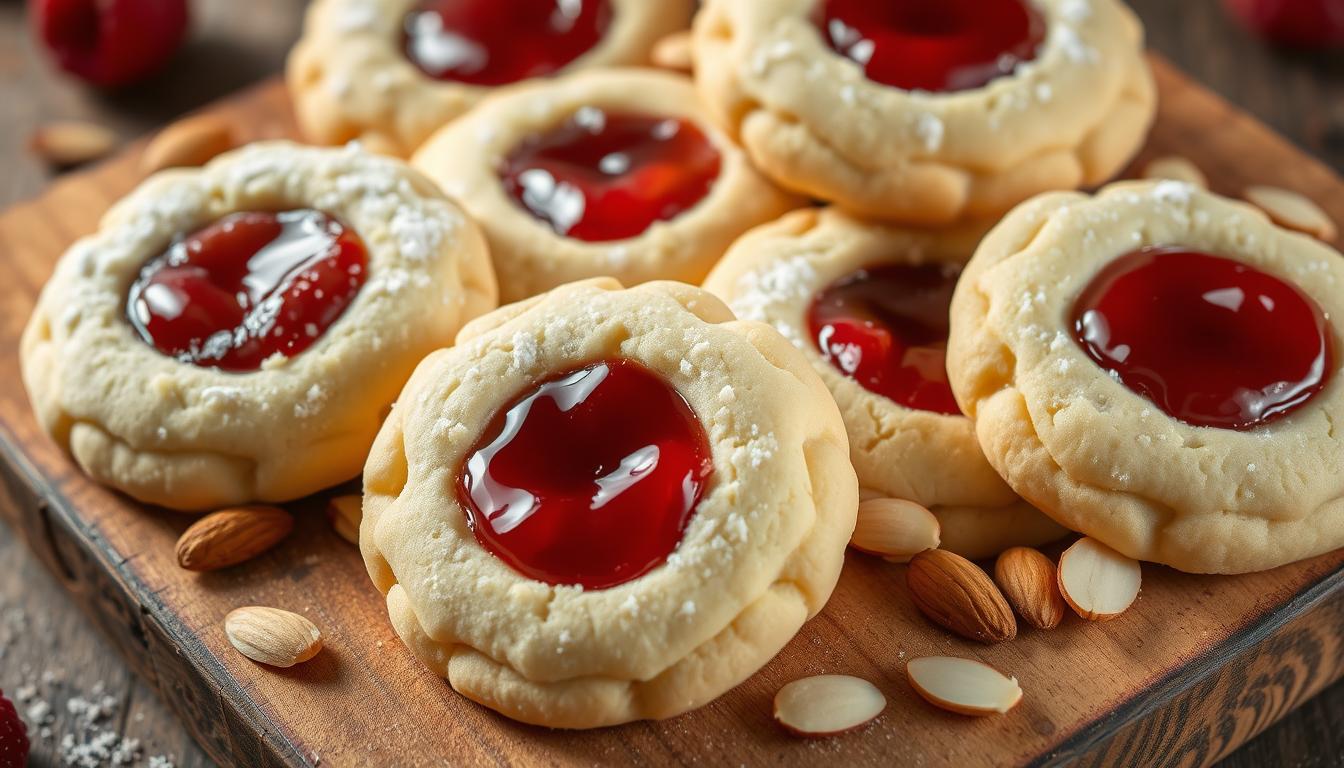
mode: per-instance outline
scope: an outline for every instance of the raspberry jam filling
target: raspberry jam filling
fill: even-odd
[[[313,209],[281,212],[244,212],[231,214],[175,242],[166,252],[146,263],[129,290],[127,317],[142,339],[164,354],[195,365],[237,372],[256,371],[268,357],[277,353],[290,358],[306,350],[346,311],[366,279],[367,253],[361,238],[337,220]]]
[[[405,18],[403,48],[408,59],[430,78],[484,86],[496,86],[553,74],[593,48],[603,37],[612,19],[610,0],[419,0]]]
[[[1292,285],[1236,260],[1178,247],[1152,247],[1124,255],[1107,266],[1084,291],[1073,308],[1074,338],[1096,363],[1172,417],[1195,426],[1248,430],[1292,413],[1324,388],[1335,366],[1327,318],[1318,305]]]
[[[703,428],[681,395],[653,373],[631,361],[611,360],[549,378],[498,412],[468,455],[458,478],[458,493],[478,542],[520,574],[549,584],[580,585],[587,589],[605,589],[633,580],[660,565],[675,550],[713,472],[710,449]]]
[[[823,0],[819,21],[828,44],[837,52],[860,65],[870,80],[900,89],[945,92],[975,89],[1012,72],[1021,63],[1033,60],[1046,35],[1047,26],[1041,14],[1024,0]]]
[[[960,414],[947,379],[945,363],[951,299],[960,270],[950,265],[885,265],[861,269],[838,280],[815,296],[808,313],[809,332],[815,345],[833,366],[869,390],[908,408],[953,415]]]
[[[619,240],[639,236],[654,222],[672,219],[691,208],[707,195],[720,174],[720,154],[695,124],[676,118],[606,112],[586,106],[557,127],[524,140],[504,162],[499,174],[513,200],[561,235],[592,242]]]

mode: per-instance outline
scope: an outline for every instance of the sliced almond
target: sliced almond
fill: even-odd
[[[978,661],[952,657],[926,657],[910,660],[906,665],[907,676],[913,688],[931,704],[955,713],[972,716],[982,716],[1008,712],[1021,701],[1023,693],[1017,681]]]
[[[359,532],[362,519],[362,497],[354,495],[337,496],[329,500],[326,511],[327,517],[332,528],[341,538],[355,545],[359,545]]]
[[[1137,598],[1141,585],[1141,568],[1138,562],[1123,555],[1094,539],[1084,537],[1071,546],[1059,559],[1058,582],[1063,597],[1074,611],[1084,618],[1093,621],[1105,621],[1115,618],[1129,608]]]
[[[242,563],[255,557],[275,545],[289,534],[293,526],[293,518],[284,510],[273,506],[254,505],[221,510],[203,517],[188,528],[177,541],[176,554],[179,565],[185,569],[195,571],[211,571]]]
[[[1252,186],[1244,191],[1245,199],[1261,209],[1277,224],[1283,227],[1307,234],[1323,241],[1335,241],[1339,233],[1336,224],[1322,208],[1312,200],[1294,191],[1270,186]]]
[[[908,562],[912,556],[929,549],[936,549],[940,542],[940,525],[936,517],[921,505],[901,499],[879,498],[859,503],[857,523],[849,544],[859,551],[884,557],[893,562]]]
[[[310,659],[322,649],[322,635],[313,623],[301,615],[280,609],[254,606],[236,609],[227,615],[224,625],[225,632],[231,644],[242,654],[252,660],[272,666],[286,668]]]
[[[1052,561],[1039,551],[1026,547],[1014,547],[1001,553],[996,563],[994,576],[995,581],[1019,616],[1038,629],[1054,629],[1062,620],[1067,609],[1058,587],[1057,569]]]
[[[141,171],[147,174],[168,168],[199,166],[235,146],[232,125],[223,118],[216,115],[204,114],[178,121],[161,130],[145,148],[141,157]]]
[[[878,716],[886,708],[886,699],[876,687],[866,680],[846,675],[822,675],[797,680],[786,685],[776,694],[774,701],[774,718],[786,729],[796,735],[814,738],[831,736],[847,732],[863,726]]]
[[[914,605],[932,621],[963,637],[989,644],[1013,639],[1017,632],[1016,621],[1011,608],[1002,593],[986,573],[969,560],[950,552],[934,549],[917,554],[911,559],[907,574],[907,582]]]
[[[1208,181],[1206,176],[1192,161],[1180,156],[1165,156],[1154,159],[1145,166],[1143,173],[1143,178],[1155,180],[1164,179],[1185,182],[1204,189],[1208,189]]]
[[[693,68],[693,61],[691,39],[691,33],[687,31],[680,31],[665,36],[654,45],[650,53],[650,60],[653,65],[660,68],[679,72],[690,73]]]
[[[91,162],[109,154],[120,143],[117,135],[107,127],[91,122],[70,120],[47,123],[38,128],[30,137],[30,148],[45,162],[53,167],[64,168]]]

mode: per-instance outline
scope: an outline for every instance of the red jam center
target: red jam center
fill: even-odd
[[[1122,256],[1103,269],[1078,299],[1073,312],[1076,340],[1097,364],[1176,419],[1197,426],[1247,430],[1286,415],[1310,400],[1328,381],[1334,366],[1327,320],[1321,309],[1296,287],[1238,261],[1176,247],[1148,248]]]
[[[860,65],[870,80],[905,90],[943,92],[976,89],[1001,76],[1009,74],[1021,63],[1034,59],[1046,33],[1046,24],[1040,13],[1024,0],[824,0],[820,18],[824,36],[834,50]]]
[[[960,269],[945,265],[885,265],[859,270],[833,283],[815,297],[808,313],[809,330],[814,343],[832,365],[861,384],[865,388],[909,408],[947,414],[960,414],[947,379],[945,363],[949,320],[949,306]]]
[[[661,564],[675,550],[712,474],[710,451],[703,428],[679,393],[639,364],[617,359],[549,379],[497,413],[464,463],[458,482],[458,492],[478,541],[520,574],[550,584],[577,584],[589,589],[604,589],[633,580]]]
[[[145,264],[128,295],[128,318],[143,339],[164,354],[192,364],[238,372],[258,370],[264,360],[277,352],[289,358],[306,350],[350,305],[366,279],[367,255],[362,239],[334,218],[312,209],[283,212],[246,212],[232,214],[174,243],[166,252]]]
[[[656,221],[671,219],[691,208],[708,194],[720,172],[720,154],[693,123],[675,118],[612,113],[586,106],[553,130],[526,139],[504,162],[500,177],[513,198],[536,218],[548,223],[557,234],[588,241],[613,241],[638,236]]]
[[[420,0],[406,17],[403,50],[410,61],[431,78],[484,86],[496,86],[553,74],[595,46],[604,35],[612,18],[610,0]]]

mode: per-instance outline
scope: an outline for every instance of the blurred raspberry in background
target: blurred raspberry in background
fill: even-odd
[[[36,34],[61,68],[92,84],[105,87],[121,86],[137,81],[161,69],[183,42],[188,26],[187,0],[29,0],[28,6]]]
[[[1246,26],[1262,38],[1282,46],[1304,48],[1319,48],[1344,46],[1344,0],[1223,0],[1225,7]]]

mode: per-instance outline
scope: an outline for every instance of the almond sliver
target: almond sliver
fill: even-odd
[[[1104,621],[1114,618],[1129,608],[1137,598],[1141,585],[1141,568],[1138,562],[1119,553],[1095,539],[1084,537],[1064,552],[1059,561],[1058,574],[1060,591],[1068,604],[1083,618],[1094,621]]]
[[[978,661],[960,658],[936,656],[913,659],[906,664],[907,677],[914,689],[925,699],[936,706],[959,714],[978,716],[1008,712],[1020,702],[1023,693],[1017,681]]]
[[[846,675],[822,675],[797,680],[782,687],[774,699],[774,717],[784,728],[797,735],[809,737],[822,737],[836,735],[861,727],[878,716],[886,708],[886,699],[878,689],[866,680]]]

